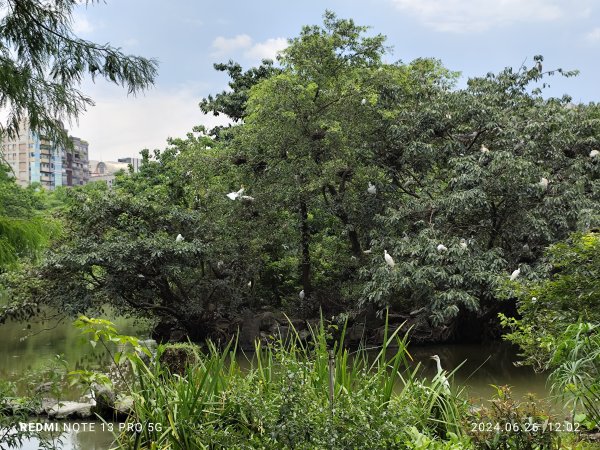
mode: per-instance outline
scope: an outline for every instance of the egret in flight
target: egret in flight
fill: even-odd
[[[243,186],[242,185],[241,189],[236,192],[231,192],[226,195],[229,199],[234,200],[235,200],[243,194],[245,190]]]

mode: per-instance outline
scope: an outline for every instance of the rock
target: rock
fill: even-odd
[[[366,331],[364,323],[359,323],[351,326],[347,328],[346,333],[345,339],[348,344],[355,345],[361,342],[365,337]]]
[[[60,419],[87,419],[93,417],[92,408],[94,405],[91,403],[81,403],[77,402],[63,401],[50,408],[47,412],[49,418]]]
[[[116,395],[111,389],[105,386],[94,383],[92,386],[93,397],[94,397],[96,403],[93,409],[94,413],[105,419],[113,419],[114,415]]]
[[[177,374],[181,376],[185,375],[188,367],[196,365],[199,362],[198,347],[192,344],[183,344],[170,344],[166,345],[159,359],[160,363],[169,370],[171,374]]]
[[[242,350],[253,350],[255,341],[260,335],[260,331],[261,319],[249,310],[245,310],[242,315],[242,323],[239,335],[239,345]]]
[[[124,396],[126,397],[120,398],[116,401],[114,406],[115,408],[114,412],[115,412],[117,420],[126,420],[128,416],[132,413],[134,404],[134,399],[129,396]]]
[[[46,393],[51,391],[55,383],[51,382],[46,382],[40,384],[34,388],[34,392],[37,394],[42,393]]]

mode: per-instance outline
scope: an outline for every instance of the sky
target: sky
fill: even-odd
[[[352,18],[357,24],[370,26],[369,34],[384,34],[392,51],[386,57],[388,62],[402,61],[407,63],[418,57],[439,58],[447,68],[462,72],[460,87],[469,78],[499,71],[506,67],[533,66],[533,55],[544,55],[544,71],[560,68],[567,70],[578,69],[581,75],[574,78],[550,77],[546,96],[570,95],[574,102],[600,102],[600,0],[305,0],[301,1],[267,0],[214,2],[194,0],[107,0],[87,5],[83,1],[74,14],[73,29],[82,38],[119,47],[126,53],[158,59],[159,74],[154,87],[142,94],[128,96],[126,90],[103,81],[85,81],[80,88],[96,102],[81,115],[78,123],[68,125],[71,134],[88,140],[90,159],[113,161],[121,157],[136,157],[143,148],[164,149],[168,137],[183,137],[196,125],[214,126],[224,119],[202,114],[198,106],[201,99],[227,88],[227,76],[214,70],[213,63],[233,60],[248,68],[259,63],[262,58],[272,58],[287,45],[287,39],[298,35],[303,25],[321,24],[324,11],[329,8],[342,18]]]

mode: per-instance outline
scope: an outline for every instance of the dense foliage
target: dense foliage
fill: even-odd
[[[478,339],[497,330],[497,312],[512,310],[514,299],[500,301],[497,291],[519,266],[521,277],[532,278],[546,246],[598,224],[600,158],[593,152],[600,144],[598,105],[571,105],[569,97],[544,99],[541,89],[546,78],[555,73],[524,67],[470,80],[464,89],[455,88],[456,75],[435,60],[419,59],[409,63],[384,63],[384,36],[366,34],[366,28],[326,12],[324,26],[305,27],[279,56],[277,68],[269,62],[245,72],[233,62],[216,67],[232,76],[231,89],[201,102],[203,111],[229,115],[234,124],[207,134],[201,126],[150,159],[147,151],[141,173],[121,177],[111,191],[91,187],[71,193],[71,205],[65,217],[70,233],[56,242],[44,265],[36,273],[47,285],[37,296],[75,311],[108,300],[123,309],[175,321],[196,338],[221,332],[219,319],[232,320],[242,309],[283,308],[295,315],[314,316],[320,311],[357,317],[390,308],[402,318],[410,318],[423,340]],[[396,260],[393,269],[383,259],[384,249]]]
[[[0,273],[4,272],[7,268],[15,266],[19,258],[33,258],[37,256],[47,241],[50,233],[53,228],[46,213],[51,207],[44,192],[39,191],[39,187],[32,186],[27,189],[22,189],[11,176],[10,168],[0,162]]]
[[[600,424],[600,340],[600,234],[596,232],[572,235],[569,240],[555,244],[548,249],[543,272],[539,281],[518,284],[516,288],[519,295],[518,311],[522,318],[518,319],[503,317],[503,323],[513,329],[505,337],[519,345],[523,353],[524,361],[540,369],[551,370],[550,380],[554,392],[575,408],[582,406],[587,416],[588,426],[592,427]]]

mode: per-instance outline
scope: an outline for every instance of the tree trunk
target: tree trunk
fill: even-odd
[[[301,251],[302,255],[301,266],[301,280],[303,289],[306,297],[310,296],[311,290],[311,278],[310,273],[311,269],[310,246],[310,234],[308,222],[308,209],[305,201],[301,200],[299,205],[300,221],[301,243]]]

